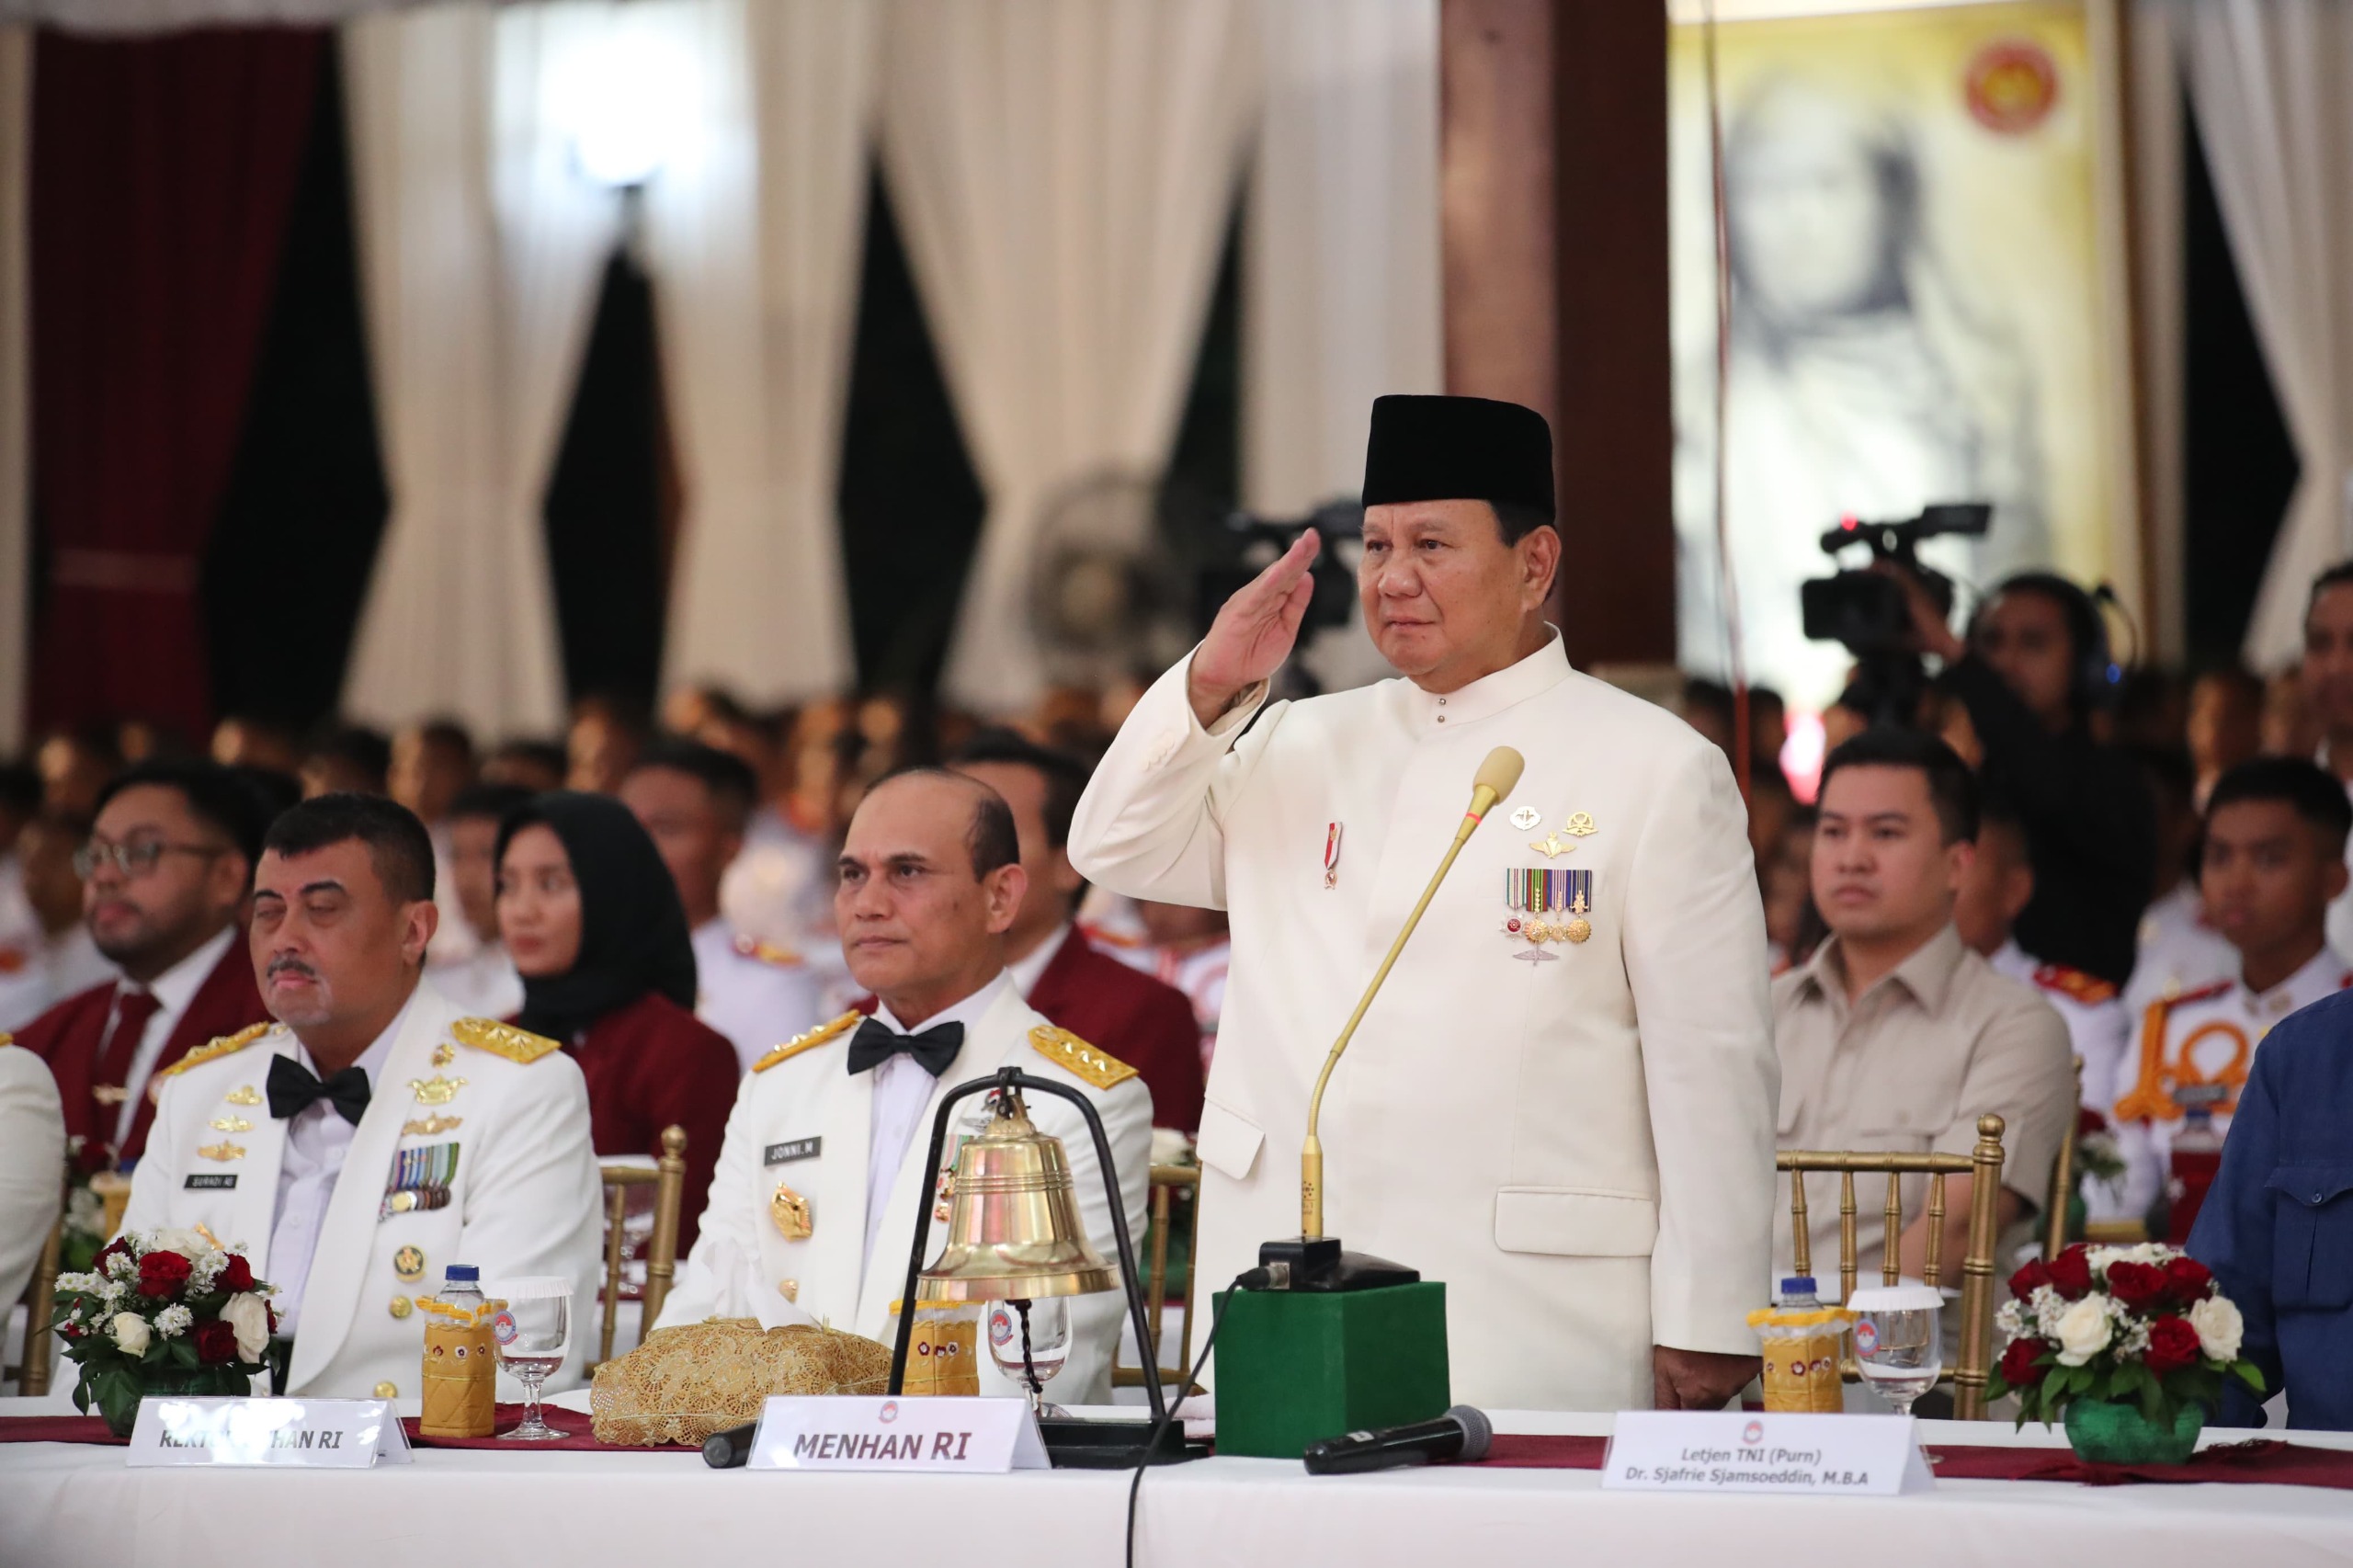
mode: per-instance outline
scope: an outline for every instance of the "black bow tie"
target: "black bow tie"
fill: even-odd
[[[343,1069],[323,1081],[291,1057],[273,1057],[267,1082],[267,1101],[272,1118],[286,1119],[321,1099],[326,1100],[349,1124],[358,1125],[370,1099],[370,1084],[365,1072],[356,1065]]]
[[[848,1049],[848,1071],[852,1075],[874,1069],[894,1054],[906,1053],[936,1079],[944,1074],[960,1051],[965,1031],[962,1024],[950,1021],[914,1034],[898,1034],[878,1018],[869,1017],[860,1024]]]

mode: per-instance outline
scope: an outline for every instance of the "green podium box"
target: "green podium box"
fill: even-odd
[[[1351,1292],[1237,1291],[1219,1295],[1224,1314],[1216,1343],[1217,1450],[1220,1454],[1298,1459],[1309,1444],[1352,1431],[1434,1418],[1450,1406],[1443,1283],[1427,1282]]]

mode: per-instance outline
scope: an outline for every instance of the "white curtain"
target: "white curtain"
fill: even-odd
[[[664,674],[666,684],[717,682],[761,707],[835,692],[852,675],[835,498],[865,207],[878,14],[865,0],[686,0],[662,7],[695,83],[685,135],[648,189],[648,222],[673,422],[684,474],[686,511],[671,593]]]
[[[542,496],[581,353],[597,279],[618,233],[616,197],[585,180],[575,167],[563,113],[577,56],[602,44],[614,6],[572,5],[498,10],[466,5],[363,18],[346,30],[346,52],[363,289],[392,508],[360,621],[344,704],[355,717],[383,723],[447,711],[487,734],[553,729],[562,722],[563,692],[541,516]]]
[[[28,238],[29,163],[33,50],[31,29],[22,27],[0,27],[0,753],[15,753],[23,745],[29,673],[29,390]]]
[[[1244,495],[1252,507],[1289,516],[1360,487],[1369,405],[1378,394],[1442,391],[1442,311],[1438,166],[1438,0],[1260,0],[1266,95],[1245,231],[1247,281],[1244,297]]]
[[[1012,712],[1038,696],[1044,674],[1026,610],[1028,573],[1044,507],[1074,484],[1108,472],[1156,477],[1166,462],[1193,365],[1203,309],[1232,209],[1242,142],[1256,100],[1255,18],[1247,0],[892,0],[880,116],[886,174],[962,431],[991,504],[950,650],[946,688],[950,699],[985,711]]]
[[[2353,476],[2353,9],[2333,0],[2198,0],[2182,10],[2189,86],[2228,239],[2301,468],[2301,477],[2274,545],[2245,642],[2244,657],[2255,669],[2275,669],[2297,657],[2308,583],[2319,571],[2353,552],[2347,518]]]

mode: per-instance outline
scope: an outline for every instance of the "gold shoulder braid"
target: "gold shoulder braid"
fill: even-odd
[[[777,1047],[754,1063],[751,1072],[763,1072],[801,1052],[825,1043],[863,1020],[863,1015],[853,1009]]]
[[[1137,1070],[1066,1030],[1045,1024],[1032,1028],[1029,1038],[1039,1053],[1099,1089],[1108,1089],[1137,1074]]]
[[[162,1080],[176,1075],[189,1069],[241,1051],[276,1027],[269,1021],[252,1025],[232,1035],[215,1038],[205,1045],[193,1049],[177,1062],[154,1073],[150,1080],[159,1085]]]
[[[449,1026],[450,1035],[461,1044],[527,1065],[562,1050],[561,1042],[524,1029],[483,1017],[470,1017],[458,1019]]]

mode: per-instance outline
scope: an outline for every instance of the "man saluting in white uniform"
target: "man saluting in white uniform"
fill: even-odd
[[[1768,1280],[1778,1069],[1771,1044],[1763,924],[1742,804],[1722,754],[1674,716],[1574,671],[1542,610],[1563,549],[1553,521],[1551,433],[1540,415],[1513,404],[1455,397],[1382,397],[1373,407],[1358,590],[1367,629],[1403,680],[1262,710],[1269,678],[1290,651],[1312,592],[1313,531],[1222,608],[1204,642],[1157,682],[1128,719],[1079,808],[1069,852],[1087,878],[1137,898],[1228,909],[1233,968],[1198,1145],[1204,1168],[1198,1277],[1221,1282],[1254,1264],[1260,1242],[1299,1232],[1299,1156],[1311,1089],[1324,1057],[1452,836],[1483,757],[1501,744],[1525,755],[1526,775],[1467,845],[1336,1072],[1321,1117],[1329,1233],[1446,1283],[1452,1393],[1473,1403],[1531,1408],[1718,1407],[1756,1371],[1755,1337],[1745,1321]]]

